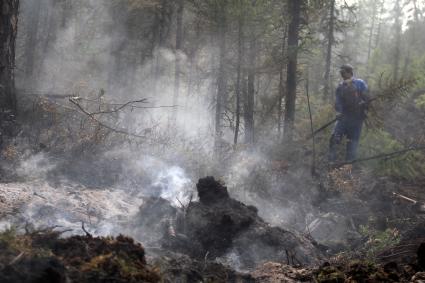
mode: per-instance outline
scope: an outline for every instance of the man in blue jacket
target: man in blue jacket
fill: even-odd
[[[332,135],[330,140],[329,159],[332,162],[336,160],[336,146],[341,143],[343,136],[347,136],[346,157],[346,161],[351,161],[356,159],[357,149],[361,133],[362,126],[366,116],[367,106],[369,99],[367,94],[368,90],[367,84],[363,80],[355,78],[353,74],[353,67],[347,64],[340,67],[340,73],[343,80],[338,86],[336,92],[336,97],[335,106],[337,121]]]

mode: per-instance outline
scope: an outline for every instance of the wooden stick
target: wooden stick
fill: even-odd
[[[416,204],[419,202],[415,200],[403,195],[399,194],[395,192],[392,193],[392,195],[397,197],[408,201],[414,204]]]

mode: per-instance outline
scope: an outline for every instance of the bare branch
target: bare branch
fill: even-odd
[[[115,113],[123,109],[128,106],[133,107],[132,104],[137,103],[146,103],[147,101],[147,99],[140,99],[142,100],[130,101],[128,102],[123,104],[119,107],[115,109],[104,111],[95,112],[91,113],[91,115],[106,114]]]
[[[146,136],[144,136],[127,132],[128,131],[116,129],[105,124],[95,118],[93,113],[90,113],[83,108],[78,102],[71,98],[70,97],[69,101],[78,107],[81,111],[82,112],[88,116],[94,121],[98,123],[99,125],[112,131],[116,133],[123,134],[129,136],[131,136],[141,138],[146,138]]]
[[[12,260],[9,264],[10,265],[12,265],[16,263],[24,256],[25,252],[22,252]]]

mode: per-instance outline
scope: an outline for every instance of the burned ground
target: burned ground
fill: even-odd
[[[199,200],[192,200],[186,205],[175,207],[167,200],[157,197],[146,197],[138,211],[126,226],[133,229],[134,237],[146,240],[146,250],[131,238],[123,236],[111,237],[94,237],[80,228],[81,236],[61,237],[62,233],[51,230],[39,231],[30,229],[22,234],[10,230],[1,234],[0,282],[224,282],[262,283],[272,282],[421,282],[424,268],[423,222],[418,218],[408,226],[399,235],[396,244],[386,247],[387,242],[379,243],[387,239],[373,234],[361,236],[357,243],[350,243],[357,251],[353,253],[345,253],[350,245],[341,245],[342,254],[308,236],[271,226],[260,217],[255,207],[246,205],[230,197],[226,187],[211,176],[198,181]],[[339,201],[345,200],[345,206],[359,202],[340,196]],[[326,228],[326,218],[322,217],[316,224]],[[372,249],[374,258],[364,259]],[[322,204],[333,201],[334,197],[323,200]],[[327,220],[331,222],[336,218],[331,217]],[[359,223],[354,223],[353,231]],[[334,213],[343,213],[335,209]]]

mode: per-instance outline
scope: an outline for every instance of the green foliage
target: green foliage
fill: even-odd
[[[369,161],[367,164],[376,174],[382,176],[384,175],[393,177],[412,180],[421,177],[425,174],[425,157],[423,153],[418,151],[412,151],[390,159],[380,159]],[[391,153],[406,148],[401,143],[397,141],[386,131],[378,129],[379,130],[368,130],[363,132],[363,136],[361,140],[360,152],[360,158],[364,158],[386,153]]]
[[[366,257],[371,260],[375,259],[378,254],[384,250],[396,246],[400,241],[400,234],[398,230],[394,228],[395,229],[387,229],[383,231],[376,230],[375,228],[370,225],[360,225],[360,232],[362,236],[367,237],[367,241],[364,248],[365,249]]]

